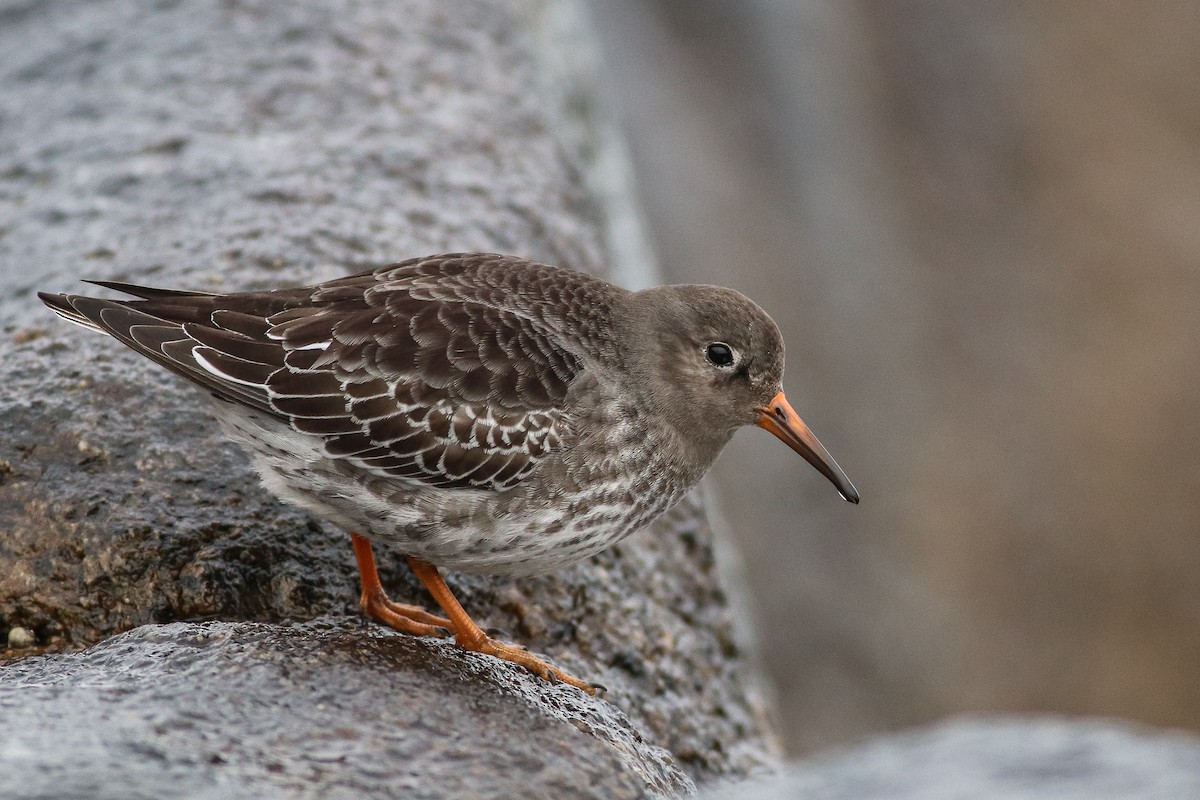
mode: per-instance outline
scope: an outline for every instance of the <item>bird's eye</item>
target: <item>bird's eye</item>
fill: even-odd
[[[716,342],[708,345],[706,349],[706,358],[713,364],[717,366],[731,366],[734,362],[735,358],[733,349],[728,345],[722,342]]]

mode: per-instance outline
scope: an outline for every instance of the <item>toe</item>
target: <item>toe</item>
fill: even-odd
[[[469,644],[459,641],[466,648],[491,655],[521,666],[544,680],[553,683],[564,683],[580,689],[594,696],[597,690],[589,683],[567,673],[530,653],[521,647],[486,638],[482,641]]]

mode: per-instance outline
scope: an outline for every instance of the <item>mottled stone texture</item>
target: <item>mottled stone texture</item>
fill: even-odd
[[[0,796],[7,798],[324,798],[328,797],[627,798],[676,795],[690,790],[668,753],[643,741],[620,712],[601,699],[581,700],[571,688],[507,680],[514,667],[498,669],[481,658],[462,659],[447,642],[410,639],[353,621],[318,621],[295,626],[242,623],[175,624],[137,628],[81,653],[29,659],[7,666],[0,701],[6,731],[0,750]]]
[[[0,640],[15,626],[33,630],[40,650],[75,650],[141,624],[203,619],[277,621],[355,613],[356,577],[346,535],[277,502],[261,489],[240,452],[219,440],[196,395],[174,378],[108,339],[69,327],[40,307],[32,292],[77,289],[85,276],[214,290],[235,290],[314,281],[429,252],[490,249],[604,273],[612,206],[597,201],[597,153],[605,151],[604,132],[576,54],[587,47],[569,4],[534,2],[133,2],[6,3],[0,12],[0,383]],[[771,762],[774,747],[713,556],[713,535],[699,506],[694,503],[603,556],[545,579],[514,581],[449,576],[468,610],[575,673],[610,687],[608,702],[628,715],[633,728],[674,756],[648,791],[750,773]],[[460,760],[486,732],[470,709],[514,709],[530,736],[549,736],[563,713],[590,713],[597,703],[491,661],[400,637],[389,637],[388,653],[412,649],[403,681],[457,694],[465,713],[440,718]],[[230,642],[211,668],[242,669],[286,636],[232,625],[217,631]],[[169,693],[132,689],[125,737],[151,753],[162,749],[155,704]],[[32,719],[41,697],[71,691],[71,665],[102,656],[0,666],[0,686],[11,686],[29,671],[65,670],[52,690],[17,690]],[[168,638],[147,630],[120,641],[130,658],[183,658]],[[414,580],[381,552],[385,581],[398,600],[428,603]],[[299,627],[286,632],[287,652],[314,659],[333,636]],[[513,736],[505,745],[543,763],[565,757]],[[628,742],[629,730],[601,720],[592,731],[600,742]],[[337,716],[338,691],[330,684],[322,697],[337,726],[354,726],[358,716]],[[396,704],[396,686],[381,677],[375,704]],[[275,714],[277,701],[243,701],[259,716]],[[173,767],[209,774],[219,766],[199,759]],[[576,780],[587,787],[595,764],[580,757]],[[368,662],[383,635],[366,626]]]

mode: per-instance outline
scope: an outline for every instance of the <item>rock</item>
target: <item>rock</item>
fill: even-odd
[[[15,626],[9,630],[7,638],[7,646],[12,649],[26,649],[31,647],[35,644],[36,640],[34,632],[25,627]]]
[[[22,626],[53,650],[74,650],[138,626],[182,620],[285,621],[356,612],[357,579],[346,535],[280,503],[260,487],[241,451],[221,441],[194,390],[111,340],[64,324],[35,301],[34,290],[81,290],[81,276],[216,291],[305,283],[436,251],[481,250],[509,252],[600,273],[615,254],[639,251],[609,234],[615,216],[628,220],[632,200],[614,160],[586,56],[589,45],[572,2],[436,0],[276,3],[260,0],[143,3],[130,0],[9,5],[0,21],[0,221],[0,363],[0,532],[0,635]],[[648,740],[670,751],[681,769],[698,782],[763,770],[777,753],[744,639],[745,618],[731,609],[714,553],[716,541],[698,497],[671,516],[599,557],[549,577],[523,581],[447,576],[475,618],[611,690],[609,699]],[[595,706],[591,699],[554,692],[497,662],[473,660],[463,678],[489,690],[512,684],[532,728]],[[397,601],[429,603],[415,580],[381,552],[384,583]],[[450,739],[474,734],[469,714],[444,731]],[[157,729],[149,725],[139,746],[158,753]],[[520,736],[507,742],[515,753],[531,753]],[[416,671],[437,692],[441,674]],[[395,700],[383,684],[375,701],[381,706]],[[47,670],[77,663],[63,658],[45,662]],[[75,758],[60,747],[47,757]]]
[[[248,623],[174,624],[142,627],[79,653],[26,659],[0,670],[0,710],[5,732],[0,748],[0,796],[10,800],[30,798],[314,798],[351,796],[388,798],[519,797],[635,798],[679,796],[693,789],[667,752],[644,741],[614,705],[563,686],[538,685],[504,674],[517,671],[462,652],[445,641],[418,640],[344,618],[289,626]]]
[[[1182,732],[1157,730],[1109,719],[976,717],[955,719],[931,728],[882,737],[822,758],[793,764],[781,777],[765,781],[739,784],[704,794],[710,800],[956,800],[960,798],[987,798],[991,800],[1092,800],[1114,796],[1126,800],[1177,800],[1200,797],[1200,737]]]

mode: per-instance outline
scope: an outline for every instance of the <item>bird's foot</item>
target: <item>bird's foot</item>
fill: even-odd
[[[382,591],[368,595],[365,591],[360,600],[360,607],[365,615],[403,633],[416,636],[447,637],[452,629],[452,624],[448,619],[434,615],[419,606],[397,603],[390,600]]]
[[[351,531],[350,535],[361,578],[360,608],[365,615],[403,633],[416,636],[446,637],[455,629],[450,620],[432,614],[421,607],[393,602],[387,596],[379,579],[369,539]]]
[[[566,673],[518,646],[497,641],[484,632],[469,616],[455,597],[435,566],[409,555],[407,560],[413,571],[448,617],[458,645],[467,650],[487,654],[521,666],[543,679],[554,683],[561,682],[575,687],[591,695],[604,690],[601,686],[591,684]]]
[[[591,695],[595,695],[602,687],[577,678],[533,655],[520,646],[497,641],[489,636],[481,635],[477,637],[460,635],[455,638],[458,645],[468,650],[494,656],[525,668],[537,676],[552,683],[564,683],[578,688]]]

